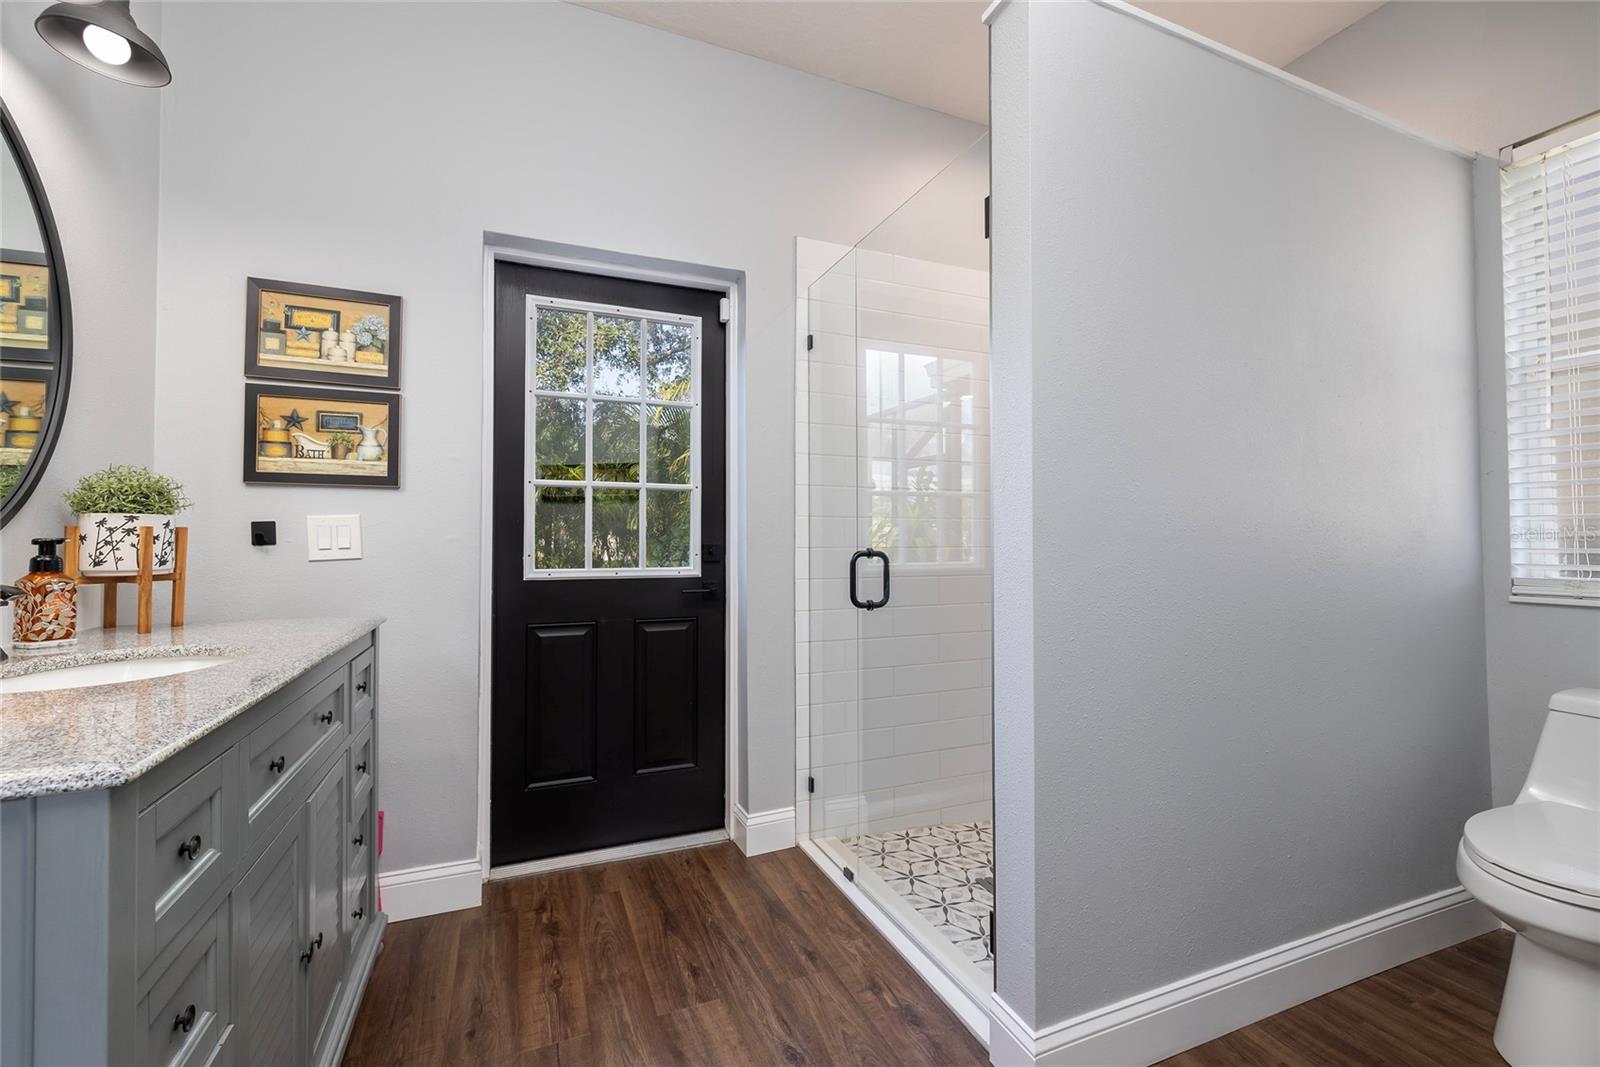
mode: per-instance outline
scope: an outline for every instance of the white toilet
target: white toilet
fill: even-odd
[[[1570,689],[1554,695],[1528,777],[1514,804],[1480,813],[1467,821],[1456,859],[1460,883],[1516,933],[1514,948],[1495,1034],[1496,1047],[1513,1067],[1555,1067],[1559,1065],[1600,1065],[1600,689]]]

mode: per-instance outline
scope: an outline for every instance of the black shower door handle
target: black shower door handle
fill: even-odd
[[[849,593],[851,602],[856,608],[870,611],[886,606],[890,599],[890,582],[891,578],[889,557],[882,551],[871,548],[856,551],[852,556],[850,563],[850,572]],[[883,564],[883,583],[881,599],[873,601],[862,601],[857,594],[857,584],[858,564],[862,558],[879,558]]]

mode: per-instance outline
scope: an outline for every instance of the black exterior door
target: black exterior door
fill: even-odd
[[[496,268],[494,411],[491,804],[491,863],[500,865],[718,828],[724,821],[725,763],[725,334],[718,293],[502,262]]]

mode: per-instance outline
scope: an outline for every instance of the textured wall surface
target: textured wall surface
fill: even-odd
[[[997,525],[1032,514],[1033,558],[1017,564],[1003,546],[996,559],[996,645],[1028,644],[1032,661],[996,662],[1000,734],[1031,731],[1032,753],[1007,741],[997,754],[997,811],[1032,817],[999,838],[999,992],[1033,1025],[1044,1025],[1454,885],[1453,852],[1463,820],[1489,801],[1478,505],[1470,170],[1467,163],[1106,6],[1029,5],[1025,41],[995,48],[995,192],[1027,195],[1030,226],[1019,232],[1001,211],[994,239],[996,324],[1030,320],[1032,339],[995,331],[995,407],[1026,394],[1031,411],[1031,480],[995,479]],[[1008,962],[1006,929],[1031,923],[1034,958]],[[1000,264],[1031,257],[1031,293],[1003,286]],[[1034,901],[1012,898],[1012,878],[1031,862]],[[1002,678],[1031,668],[1032,694]],[[996,435],[997,468],[1012,455]],[[1031,130],[1026,153],[1010,141]],[[1011,619],[1029,614],[1031,636]]]
[[[747,426],[788,428],[793,422],[793,239],[798,232],[844,242],[856,240],[982,132],[960,121],[569,5],[186,3],[170,8],[163,44],[180,77],[164,92],[157,460],[190,483],[198,499],[191,594],[197,619],[368,610],[388,615],[384,636],[386,871],[472,857],[476,844],[480,434],[457,427],[476,422],[481,402],[483,234],[488,231],[746,271]],[[247,274],[401,294],[405,299],[403,484],[398,491],[263,487],[240,484],[242,302]],[[787,432],[751,434],[747,447],[747,757],[743,803],[754,812],[793,804],[793,457]],[[304,514],[361,512],[366,557],[358,563],[306,564]],[[248,546],[249,520],[277,519],[281,543],[267,552]],[[316,26],[285,45],[283,26]]]
[[[1600,108],[1600,2],[1391,3],[1291,64],[1290,71],[1422,130],[1493,156],[1499,147]],[[1511,803],[1525,778],[1552,693],[1573,686],[1600,686],[1600,608],[1509,603],[1510,530],[1507,482],[1504,336],[1498,166],[1491,158],[1475,165],[1475,191],[1484,579],[1489,730],[1494,803]]]

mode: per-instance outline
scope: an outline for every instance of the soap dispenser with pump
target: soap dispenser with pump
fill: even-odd
[[[77,639],[77,583],[64,572],[59,547],[63,542],[63,538],[36,538],[32,541],[38,552],[30,561],[28,573],[16,582],[21,594],[13,598],[14,628],[14,650],[20,652],[66,647],[75,644]]]

